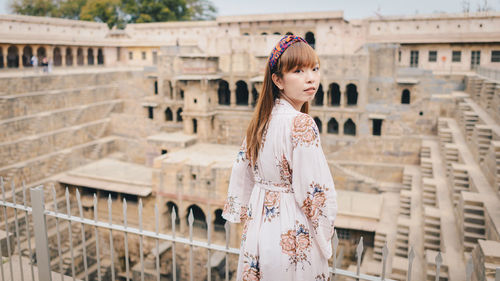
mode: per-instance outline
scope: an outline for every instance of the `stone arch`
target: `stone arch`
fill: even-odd
[[[239,105],[248,105],[248,95],[249,95],[247,83],[244,81],[240,80],[236,82],[236,104]]]
[[[285,34],[288,35],[293,35],[293,33],[289,31]]]
[[[307,41],[312,48],[315,48],[315,36],[313,32],[309,31],[307,33],[306,31],[305,38],[303,38]]]
[[[22,63],[24,67],[30,67],[32,66],[31,61],[31,57],[33,56],[33,52],[31,46],[26,46],[23,48]]]
[[[341,94],[340,90],[340,86],[336,83],[332,83],[329,85],[330,99],[330,105],[333,106],[340,106]]]
[[[220,82],[219,80],[218,91],[218,104],[221,105],[230,105],[230,96],[229,84],[227,81],[223,80],[221,80]]]
[[[73,56],[72,49],[69,47],[67,47],[65,52],[66,66],[70,66],[73,65]]]
[[[186,222],[189,227],[189,221],[188,221],[190,210],[192,210],[193,214],[194,221],[193,222],[193,227],[197,227],[201,228],[206,229],[207,225],[206,224],[206,217],[203,211],[200,207],[195,204],[191,204],[187,209],[186,218]]]
[[[176,113],[177,117],[177,122],[181,122],[183,121],[182,116],[182,112],[183,112],[182,108],[179,108]]]
[[[404,104],[410,104],[410,91],[408,89],[404,89],[402,92],[401,99],[401,103]]]
[[[276,31],[276,32],[273,33],[273,35],[281,35],[281,33]]]
[[[37,50],[37,54],[39,66],[43,62],[43,58],[46,57],[47,57],[47,52],[45,48],[46,47],[39,47]]]
[[[94,65],[94,52],[92,48],[88,48],[87,53],[87,64],[90,65]]]
[[[84,65],[84,57],[83,50],[80,46],[77,50],[77,65]]]
[[[314,98],[314,105],[317,106],[322,106],[323,104],[324,96],[324,92],[321,83],[320,83],[317,91]]]
[[[177,227],[180,223],[180,219],[178,206],[173,201],[169,201],[166,203],[167,209],[167,214],[166,212],[167,217],[167,221],[168,221],[170,226],[171,226],[171,222],[172,210],[175,210],[176,216],[175,223]]]
[[[348,107],[350,105],[356,105],[358,97],[357,86],[354,84],[351,83],[346,86],[347,103]]]
[[[61,66],[62,64],[62,58],[61,49],[59,47],[55,47],[53,51],[53,62],[54,66]]]
[[[263,32],[260,34],[264,36],[267,35],[269,34],[266,32]]]
[[[173,121],[173,114],[170,108],[168,106],[165,111],[165,120],[168,121]]]
[[[197,120],[198,119],[194,118],[192,120],[193,129],[193,133],[196,134],[197,132]]]
[[[4,68],[5,67],[4,64],[4,60],[3,49],[0,45],[0,68]]]
[[[327,133],[330,134],[338,134],[339,130],[339,125],[336,119],[331,117],[327,124]]]
[[[7,67],[11,68],[15,68],[19,67],[19,52],[17,47],[13,45],[10,45],[7,51]]]
[[[97,58],[97,64],[102,65],[104,64],[104,56],[102,48],[100,48],[98,49]]]
[[[215,231],[219,231],[224,232],[225,230],[224,225],[226,221],[222,216],[222,214],[223,210],[219,208],[214,211],[214,218],[215,218],[213,222],[214,228]]]
[[[356,134],[356,125],[352,120],[350,117],[344,124],[344,135],[350,135],[355,136]]]
[[[314,117],[314,120],[317,126],[320,133],[322,133],[322,122],[320,118],[318,117]]]

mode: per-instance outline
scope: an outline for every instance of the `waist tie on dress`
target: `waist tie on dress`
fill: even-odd
[[[293,191],[291,185],[292,184],[275,183],[267,181],[259,180],[261,181],[256,180],[258,181],[255,181],[255,186],[260,188],[266,190],[277,192],[288,193],[293,193]]]

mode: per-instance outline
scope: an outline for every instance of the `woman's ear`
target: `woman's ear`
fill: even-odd
[[[279,90],[283,90],[282,80],[279,76],[274,73],[272,75],[272,79],[273,83],[277,86]]]

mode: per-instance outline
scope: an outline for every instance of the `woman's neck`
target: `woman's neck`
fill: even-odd
[[[286,96],[287,95],[282,94],[281,93],[280,98],[285,100],[291,105],[298,111],[301,109],[304,103],[305,102],[293,100]]]

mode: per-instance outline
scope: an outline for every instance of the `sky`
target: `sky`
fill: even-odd
[[[260,0],[211,0],[219,10],[218,15],[224,16],[229,15],[260,14],[276,13],[299,12],[330,11],[336,11],[340,10],[344,12],[344,18],[348,20],[353,19],[359,19],[373,16],[377,13],[381,15],[400,15],[431,14],[437,12],[455,13],[462,12],[463,2],[470,2],[470,11],[476,11],[479,5],[483,6],[485,2],[494,10],[500,11],[500,0],[412,0],[411,2],[407,0],[350,0],[346,1],[334,0]],[[9,13],[8,8],[8,4],[9,0],[0,0],[0,14],[4,14]]]

